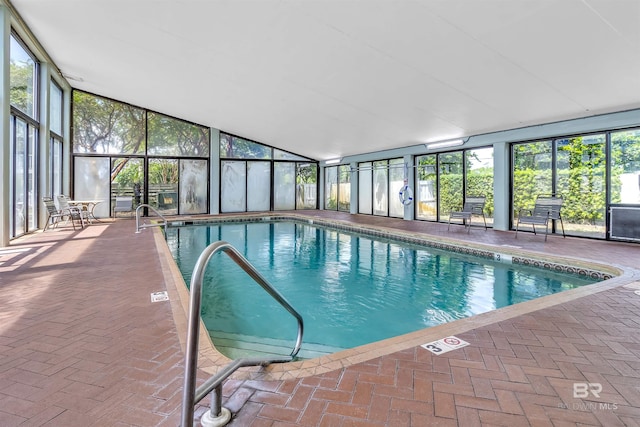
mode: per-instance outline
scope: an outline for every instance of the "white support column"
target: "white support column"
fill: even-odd
[[[509,144],[504,142],[493,143],[494,152],[494,229],[505,231],[509,230],[510,214],[510,202],[509,193],[510,179]]]

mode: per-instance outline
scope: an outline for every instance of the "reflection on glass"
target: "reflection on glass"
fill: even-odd
[[[180,195],[179,214],[196,214],[207,213],[208,173],[208,163],[206,160],[184,159],[180,159]]]
[[[372,162],[363,162],[358,165],[359,170],[358,175],[358,212],[364,214],[372,214],[373,210],[372,195]]]
[[[388,162],[386,161],[377,161],[373,163],[373,184],[374,188],[373,203],[373,214],[378,215],[387,216],[388,212]]]
[[[108,157],[75,157],[74,162],[74,198],[78,200],[99,200],[103,201],[96,206],[93,212],[96,217],[109,217],[111,212],[109,188],[110,178],[110,163]]]
[[[402,218],[404,215],[404,206],[400,200],[399,195],[400,191],[404,185],[405,173],[404,166],[404,162],[402,158],[394,159],[389,160],[389,215],[392,217],[397,217]]]
[[[249,161],[247,164],[247,211],[266,211],[270,210],[271,180],[270,162],[256,161]]]
[[[62,126],[63,110],[63,93],[61,88],[52,80],[50,83],[50,127],[51,131],[56,133],[57,135],[62,136],[63,134]]]
[[[246,209],[246,163],[243,161],[221,161],[222,168],[221,173],[221,212],[225,213],[230,212],[244,212]]]
[[[274,162],[274,210],[290,210],[295,209],[295,197],[296,193],[295,182],[296,177],[295,172],[295,162]]]
[[[436,155],[425,155],[416,158],[417,171],[417,193],[415,197],[417,208],[416,218],[426,220],[437,221],[437,186],[436,163]]]

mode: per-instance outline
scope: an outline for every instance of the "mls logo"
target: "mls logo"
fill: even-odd
[[[595,398],[599,398],[603,387],[600,383],[573,383],[573,398],[588,398],[591,393]]]

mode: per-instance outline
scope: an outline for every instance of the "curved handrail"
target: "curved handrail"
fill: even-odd
[[[157,226],[155,225],[144,225],[146,224],[141,225],[139,224],[140,220],[140,216],[139,212],[141,208],[145,207],[150,208],[164,221],[162,225],[164,226],[166,232],[167,223],[167,219],[157,210],[152,206],[148,204],[140,204],[136,209],[136,233],[140,233],[141,229],[146,227],[153,226]],[[158,227],[161,224],[157,224]]]
[[[217,387],[237,369],[244,366],[266,366],[271,363],[281,363],[293,360],[299,351],[302,343],[303,329],[303,320],[301,316],[287,301],[250,263],[243,255],[227,242],[218,241],[209,245],[200,255],[195,265],[190,282],[190,300],[185,358],[185,371],[183,393],[182,418],[181,425],[184,427],[193,426],[194,406],[208,394]],[[196,389],[196,375],[202,289],[205,269],[210,259],[220,251],[224,252],[282,306],[297,319],[298,326],[298,333],[295,345],[289,357],[273,358],[243,358],[235,360]]]

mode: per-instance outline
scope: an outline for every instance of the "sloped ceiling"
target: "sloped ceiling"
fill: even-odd
[[[640,0],[265,0],[12,0],[12,4],[73,87],[222,130],[320,160],[392,148],[640,107]]]

